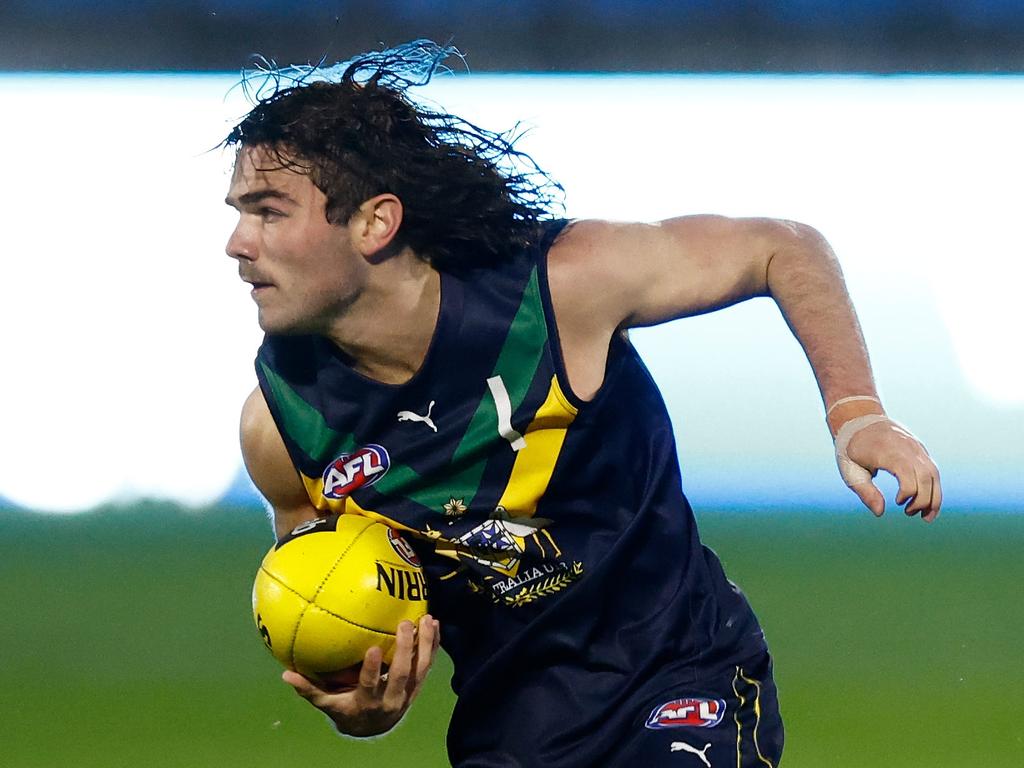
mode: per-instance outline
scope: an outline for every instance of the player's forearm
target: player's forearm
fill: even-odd
[[[815,229],[794,223],[789,228],[791,234],[782,241],[769,260],[766,275],[768,289],[807,356],[815,376],[826,408],[844,398],[852,396],[878,396],[863,335],[836,256],[827,242]],[[839,406],[831,413],[830,428],[856,415],[882,411],[880,404],[858,399]]]

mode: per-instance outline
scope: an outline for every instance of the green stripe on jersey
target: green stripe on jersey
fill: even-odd
[[[259,364],[265,376],[283,422],[282,426],[289,437],[314,464],[323,465],[340,454],[354,451],[357,447],[353,435],[338,432],[328,426],[322,414],[305,400],[281,377],[261,360]]]
[[[538,272],[534,267],[524,292],[523,297],[500,352],[492,375],[501,376],[509,395],[513,414],[522,403],[534,379],[548,339],[539,287]],[[452,464],[457,473],[452,477],[452,490],[458,498],[461,493],[465,504],[470,505],[477,492],[486,463],[486,456],[497,432],[497,412],[495,403],[489,392],[484,394],[464,436],[454,454]],[[447,486],[442,493],[438,492],[432,507],[436,508],[449,500],[451,495]],[[459,465],[466,465],[461,471]]]
[[[373,488],[382,495],[399,495],[438,512],[453,495],[469,505],[478,491],[492,445],[498,436],[496,407],[488,389],[484,394],[454,454],[441,486],[429,485],[417,472],[407,465],[393,461],[389,470]],[[509,395],[513,413],[522,403],[534,379],[548,339],[536,267],[532,272],[491,375],[501,376]],[[282,426],[291,440],[320,469],[341,454],[354,452],[359,447],[353,435],[330,429],[321,413],[304,399],[282,378],[260,360],[260,365],[282,418]]]
[[[326,465],[342,454],[355,452],[359,446],[353,434],[336,431],[329,427],[320,412],[300,396],[287,382],[261,361],[261,366],[283,419],[283,427],[291,439],[317,468],[316,475],[320,474]],[[393,462],[387,475],[390,485],[401,487],[416,484],[420,479],[418,474],[406,465]]]

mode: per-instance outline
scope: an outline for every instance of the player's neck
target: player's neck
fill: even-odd
[[[408,250],[403,255],[374,266],[366,287],[344,314],[335,320],[326,335],[349,359],[353,369],[370,378],[389,384],[401,384],[413,377],[424,362],[438,319],[440,308],[440,275],[434,268]]]

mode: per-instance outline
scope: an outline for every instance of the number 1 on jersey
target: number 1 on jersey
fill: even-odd
[[[497,425],[499,434],[510,443],[513,451],[519,451],[526,447],[526,441],[511,425],[512,408],[511,401],[504,382],[501,376],[497,375],[486,380],[495,403],[497,415]]]

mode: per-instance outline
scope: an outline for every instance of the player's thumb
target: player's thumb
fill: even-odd
[[[885,507],[884,497],[874,483],[869,480],[868,481],[857,483],[849,486],[853,492],[857,495],[864,504],[874,515],[879,517],[883,515]]]
[[[886,416],[879,414],[868,414],[848,421],[840,426],[835,436],[835,452],[838,468],[845,483],[877,517],[884,513],[884,497],[871,480],[877,472],[877,464],[867,466],[851,458],[848,453],[848,448],[854,436],[875,424],[888,421]]]
[[[298,694],[304,698],[309,699],[317,693],[318,689],[306,678],[302,675],[291,670],[285,670],[282,674],[282,680],[289,685],[293,687]]]

